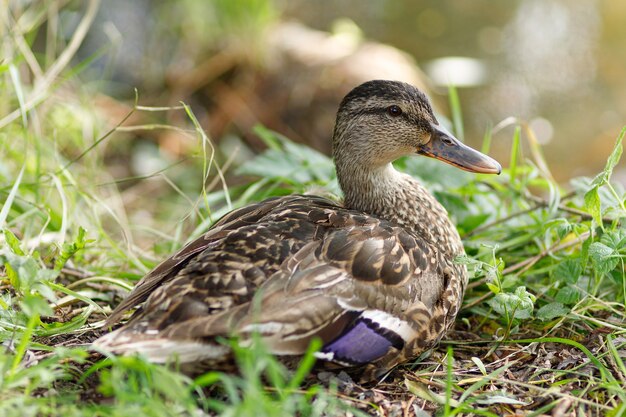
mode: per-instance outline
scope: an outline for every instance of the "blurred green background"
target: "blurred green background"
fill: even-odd
[[[399,168],[419,177],[447,208],[463,236],[473,276],[467,292],[452,356],[435,353],[433,366],[404,368],[411,394],[437,392],[437,402],[459,397],[461,406],[443,414],[456,414],[466,406],[503,405],[493,416],[531,410],[564,414],[571,403],[579,415],[624,409],[622,350],[625,288],[624,187],[608,181],[621,154],[626,116],[626,2],[615,0],[401,1],[203,0],[0,0],[0,327],[6,349],[0,350],[0,414],[14,406],[16,415],[78,415],[77,399],[101,401],[101,393],[115,398],[114,407],[136,417],[138,403],[149,413],[197,409],[197,399],[187,384],[140,360],[114,362],[109,372],[100,361],[93,366],[103,379],[71,387],[75,375],[92,375],[74,367],[85,355],[64,347],[93,340],[111,308],[150,269],[233,208],[272,196],[304,192],[339,193],[330,158],[273,133],[271,129],[328,154],[336,110],[344,94],[361,82],[375,78],[400,79],[414,84],[428,92],[442,121],[452,118],[456,134],[475,147],[487,147],[505,168],[501,176],[478,177],[426,157],[398,160]],[[290,390],[265,388],[257,366],[249,382],[224,382],[245,393],[240,406],[255,411],[300,408],[317,388],[292,396]],[[557,337],[552,344],[528,349],[499,342],[515,335]],[[626,184],[624,162],[616,166],[612,180]],[[465,122],[451,115],[456,90]],[[394,391],[400,399],[410,395],[394,382]],[[43,355],[31,357],[31,345]]]
[[[325,86],[342,94],[356,83],[342,72],[319,75],[309,68],[343,59],[341,53],[323,43],[299,42],[298,38],[272,40],[285,34],[275,28],[283,22],[297,20],[314,29],[329,31],[361,44],[371,41],[389,44],[410,54],[423,74],[423,81],[445,114],[448,81],[458,86],[464,112],[467,142],[479,145],[486,129],[512,116],[528,122],[537,135],[556,178],[561,181],[577,175],[591,175],[601,168],[617,134],[626,121],[626,2],[590,0],[514,0],[503,2],[438,0],[365,2],[354,0],[341,1],[191,1],[106,0],[81,52],[85,57],[102,48],[110,48],[98,62],[99,73],[91,71],[91,80],[109,80],[102,87],[115,98],[130,98],[136,87],[143,102],[159,105],[188,102],[217,140],[228,131],[229,117],[239,122],[239,130],[244,130],[258,120],[290,136],[326,151],[334,112],[340,96],[316,100]],[[276,42],[302,49],[299,66],[284,64],[284,51],[276,54]],[[494,153],[501,158],[508,156],[511,127],[494,136]],[[313,105],[326,106],[329,114],[308,125],[301,122]],[[387,57],[374,54],[358,60],[359,65],[380,65]],[[240,91],[241,103],[224,93],[225,85]],[[247,105],[249,114],[223,108]],[[268,96],[291,94],[286,100],[268,100]],[[620,169],[615,178],[624,182],[626,173]],[[292,96],[305,95],[303,105]],[[378,78],[375,68],[367,75]],[[249,105],[252,100],[264,102],[260,105]],[[317,56],[306,57],[307,51]]]

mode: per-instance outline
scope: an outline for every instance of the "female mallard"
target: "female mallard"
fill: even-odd
[[[317,357],[346,366],[368,365],[368,374],[374,377],[435,344],[451,325],[460,307],[467,279],[465,267],[453,261],[465,252],[458,234],[442,206],[417,180],[394,169],[392,161],[415,153],[443,160],[462,169],[480,173],[501,173],[498,162],[462,144],[438,123],[426,96],[413,86],[400,82],[376,80],[357,86],[343,100],[338,111],[333,139],[333,153],[339,183],[344,193],[343,205],[318,196],[302,195],[273,198],[235,210],[222,218],[206,233],[149,272],[109,317],[108,325],[115,323],[126,310],[143,303],[127,324],[95,341],[98,346],[116,353],[141,353],[154,362],[165,362],[173,356],[188,369],[200,363],[217,363],[228,359],[230,348],[215,341],[218,336],[238,335],[243,342],[253,332],[258,332],[272,352],[279,355],[302,355],[313,337],[322,339],[323,346]]]

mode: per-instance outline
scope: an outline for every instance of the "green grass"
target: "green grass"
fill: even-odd
[[[398,161],[398,167],[422,179],[450,211],[464,240],[471,280],[456,327],[438,349],[394,371],[375,387],[363,387],[338,379],[319,381],[309,353],[297,372],[289,372],[260,346],[236,350],[240,376],[211,371],[194,380],[139,358],[102,358],[85,347],[102,331],[103,319],[144,273],[232,208],[272,196],[316,190],[335,196],[339,193],[330,158],[260,127],[256,131],[269,150],[236,167],[208,138],[188,106],[164,109],[134,106],[127,115],[111,121],[93,99],[99,92],[81,83],[80,74],[92,60],[69,67],[69,61],[93,17],[89,4],[75,33],[68,39],[49,39],[47,49],[36,51],[34,34],[45,29],[45,3],[33,2],[22,15],[33,17],[12,27],[12,36],[1,39],[8,58],[0,62],[0,318],[0,415],[139,416],[195,415],[199,410],[212,415],[341,415],[358,409],[371,413],[423,409],[442,415],[501,415],[518,411],[528,416],[554,412],[617,416],[626,413],[626,269],[625,191],[610,179],[621,156],[626,129],[619,133],[604,170],[594,178],[575,178],[568,184],[555,184],[531,130],[523,121],[509,120],[514,127],[510,158],[501,177],[471,175],[434,161],[415,158]],[[131,146],[164,129],[175,133],[189,146],[185,156],[172,161],[149,141],[146,149]],[[157,164],[144,171],[119,171],[119,160],[130,165],[133,157],[155,159]],[[161,111],[180,112],[186,122],[178,126],[161,125]],[[451,92],[455,129],[463,129],[455,91]],[[253,180],[228,185],[234,175]],[[491,130],[485,136],[485,149],[492,142]],[[522,149],[530,149],[530,158],[523,157]]]

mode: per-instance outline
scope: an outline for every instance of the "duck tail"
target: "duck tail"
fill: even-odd
[[[137,354],[154,363],[189,363],[219,360],[228,356],[231,350],[228,346],[217,343],[197,340],[173,339],[157,333],[152,336],[149,332],[142,332],[123,327],[105,335],[94,341],[92,345],[95,350],[108,356],[112,354],[119,355],[132,355]]]

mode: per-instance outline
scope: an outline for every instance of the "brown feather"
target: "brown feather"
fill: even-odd
[[[380,321],[371,325],[395,340],[392,345],[369,365],[365,375],[374,376],[430,347],[440,339],[454,319],[459,309],[467,279],[465,267],[454,263],[454,258],[464,252],[461,241],[445,210],[416,180],[393,169],[391,162],[430,141],[433,130],[429,127],[437,123],[424,95],[413,87],[397,82],[375,81],[358,87],[345,98],[339,109],[333,140],[333,148],[339,182],[345,194],[344,206],[322,197],[305,195],[274,198],[235,210],[223,217],[208,231],[148,273],[109,317],[107,325],[115,324],[129,308],[141,307],[124,326],[98,340],[95,344],[117,353],[142,352],[155,361],[164,362],[169,354],[177,355],[182,363],[206,362],[213,366],[228,362],[229,349],[215,341],[217,337],[237,334],[244,345],[252,332],[258,332],[274,354],[295,355],[303,353],[314,336],[327,344],[347,333],[359,317]],[[390,117],[386,110],[390,104],[402,106],[406,118]]]

